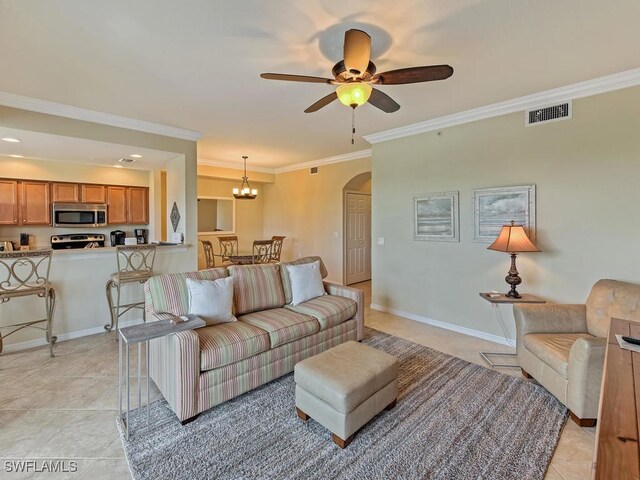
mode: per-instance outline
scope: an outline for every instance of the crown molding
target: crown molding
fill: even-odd
[[[207,159],[198,158],[197,163],[201,165],[223,168],[232,169],[242,171],[244,170],[243,164],[231,162],[227,162]],[[252,166],[247,168],[247,171],[252,171],[262,173],[275,174],[276,172],[274,168],[266,167]]]
[[[581,82],[485,106],[392,129],[364,136],[365,140],[372,144],[436,130],[525,110],[560,101],[582,98],[640,85],[640,68],[634,69]]]
[[[79,120],[139,131],[154,134],[191,141],[197,141],[202,137],[202,133],[195,131],[111,114],[42,100],[18,95],[6,92],[0,92],[0,105],[25,110]]]
[[[285,173],[308,168],[313,167],[338,163],[364,158],[371,157],[371,149],[366,149],[358,151],[340,155],[325,158],[316,160],[299,163],[273,169],[276,174]]]

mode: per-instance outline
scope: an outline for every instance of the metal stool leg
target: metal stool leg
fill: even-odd
[[[50,357],[54,357],[53,348],[53,344],[57,342],[57,337],[53,335],[52,330],[52,323],[56,300],[55,291],[53,288],[50,288],[45,298],[45,302],[47,314],[46,339],[49,345],[50,353]]]
[[[119,281],[116,285],[116,295],[115,316],[115,325],[116,333],[118,330],[119,318],[121,314],[120,313],[121,288],[121,284]]]
[[[106,296],[110,315],[111,323],[103,326],[107,332],[111,332],[113,328],[116,323],[114,316],[114,310],[112,294],[112,289],[114,285],[114,281],[110,279],[106,284]]]

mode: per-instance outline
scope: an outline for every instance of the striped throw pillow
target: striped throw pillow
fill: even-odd
[[[232,266],[228,267],[229,274],[233,278],[235,315],[239,315],[272,308],[280,308],[284,306],[285,300],[283,288],[278,265],[270,264],[260,265]]]

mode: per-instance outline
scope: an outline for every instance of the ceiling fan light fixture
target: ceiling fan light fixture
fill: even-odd
[[[339,101],[349,107],[355,108],[367,102],[372,92],[372,87],[367,83],[354,82],[352,83],[346,83],[338,86],[336,91]]]

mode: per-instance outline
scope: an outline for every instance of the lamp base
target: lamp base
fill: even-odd
[[[510,298],[521,298],[521,296],[516,290],[517,285],[521,284],[522,280],[520,277],[516,267],[516,253],[511,253],[511,266],[507,276],[506,275],[505,280],[511,287],[510,291],[506,293],[506,296]]]

